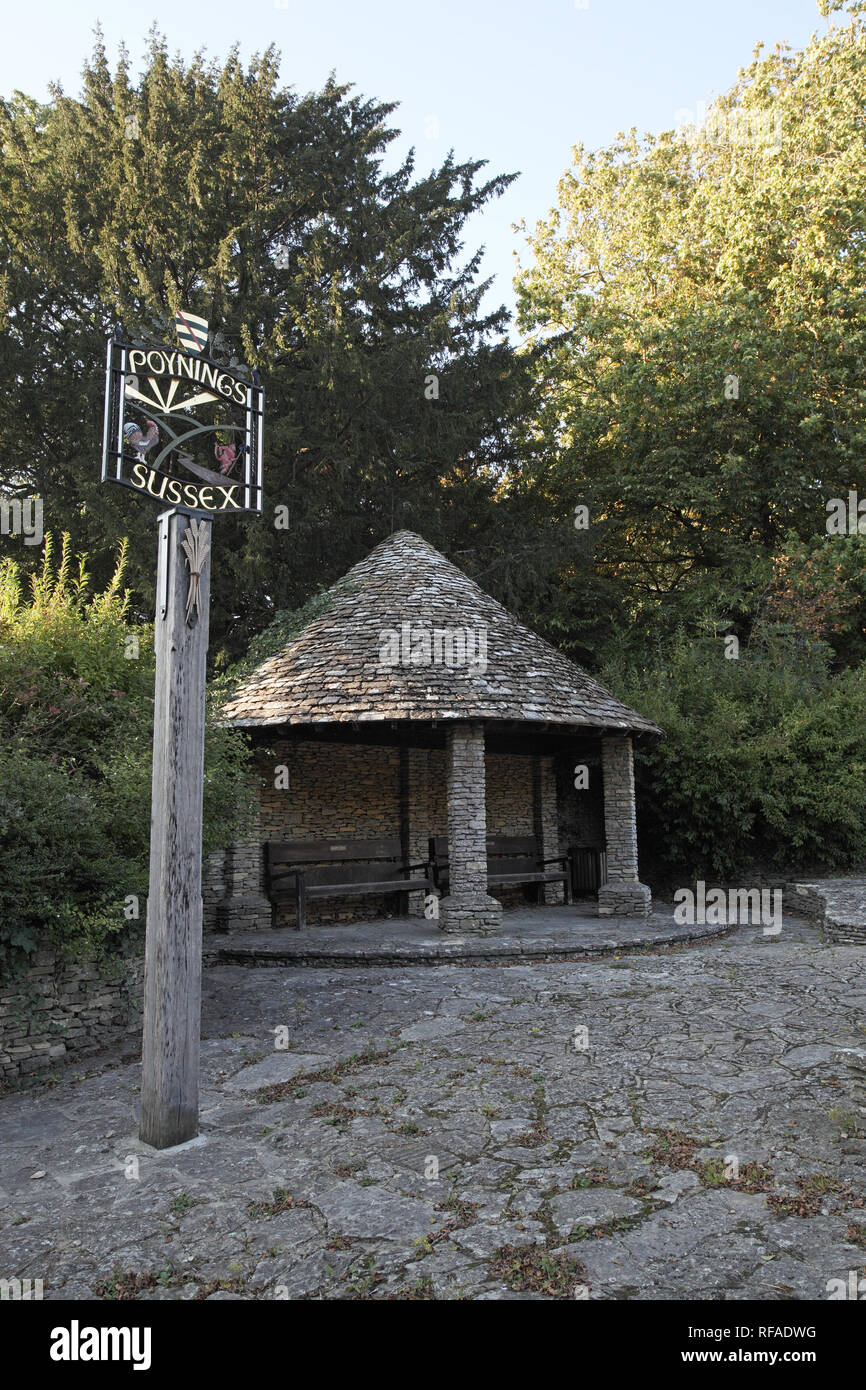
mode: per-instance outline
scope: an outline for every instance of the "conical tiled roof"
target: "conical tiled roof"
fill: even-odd
[[[262,662],[223,709],[229,722],[237,726],[314,725],[361,721],[501,720],[611,729],[641,733],[660,733],[656,725],[624,705],[546,641],[516,620],[506,609],[417,534],[401,530],[381,543],[334,588],[333,603],[278,654]]]

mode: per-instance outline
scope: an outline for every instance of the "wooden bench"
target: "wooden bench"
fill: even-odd
[[[503,885],[533,884],[537,886],[536,897],[540,902],[543,886],[548,883],[560,883],[564,885],[566,903],[572,903],[572,868],[569,854],[547,859],[541,857],[534,836],[492,836],[487,838],[487,888]],[[449,847],[447,837],[437,836],[429,838],[429,852],[433,883],[441,893],[447,892]],[[559,869],[551,870],[550,865],[558,865]]]
[[[399,840],[388,838],[364,840],[335,838],[331,840],[272,842],[266,843],[266,888],[272,906],[271,925],[276,926],[279,907],[294,901],[297,915],[297,931],[306,927],[306,900],[367,894],[429,892],[428,864],[408,864],[403,861]],[[423,870],[424,878],[412,877],[415,870]]]

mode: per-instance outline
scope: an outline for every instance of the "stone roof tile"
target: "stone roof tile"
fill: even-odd
[[[661,733],[656,725],[618,700],[562,653],[524,625],[416,533],[401,531],[390,536],[347,573],[346,581],[334,586],[332,604],[278,654],[259,665],[223,709],[229,722],[239,727],[316,724],[360,721],[474,719],[545,723],[653,734]]]

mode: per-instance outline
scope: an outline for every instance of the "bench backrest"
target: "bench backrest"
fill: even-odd
[[[486,851],[489,869],[494,871],[509,872],[519,872],[535,870],[540,855],[536,840],[533,836],[488,836],[486,842]],[[429,844],[430,858],[440,864],[447,863],[449,854],[448,840],[447,836],[430,837]]]
[[[399,838],[381,838],[369,840],[351,840],[268,842],[266,846],[266,859],[270,889],[278,894],[288,896],[295,892],[295,877],[285,872],[288,868],[304,866],[308,888],[337,885],[386,883],[398,880],[403,881],[412,876],[403,866]]]
[[[402,861],[400,842],[398,838],[377,838],[364,840],[334,837],[330,840],[269,842],[265,845],[268,867],[285,867],[306,864],[336,864],[340,862],[375,861]]]

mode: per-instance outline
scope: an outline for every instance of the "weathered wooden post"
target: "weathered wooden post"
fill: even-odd
[[[198,1134],[198,1110],[202,911],[202,803],[212,515],[262,513],[264,395],[256,370],[246,376],[203,355],[208,342],[208,322],[196,314],[178,311],[174,325],[179,346],[124,343],[119,330],[107,347],[102,477],[172,506],[159,516],[155,643],[156,661],[149,886],[146,940],[140,1138],[160,1150],[184,1142]]]
[[[160,1150],[190,1139],[198,1134],[198,1108],[202,911],[201,886],[206,657],[208,645],[211,522],[175,508],[159,516],[155,649],[156,661],[149,886],[147,907],[140,1138]]]

